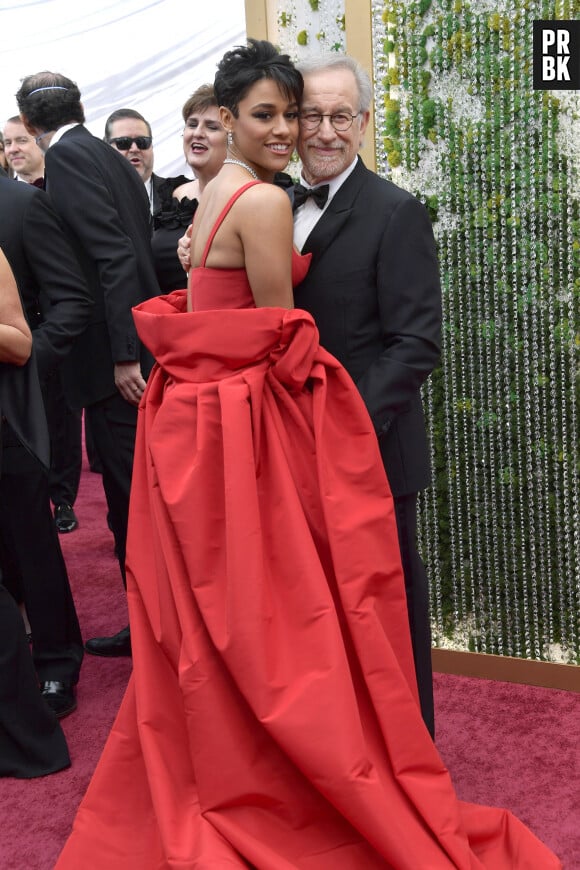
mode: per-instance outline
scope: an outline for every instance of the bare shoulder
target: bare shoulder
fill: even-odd
[[[280,202],[289,201],[288,196],[284,190],[273,183],[262,182],[257,184],[254,184],[245,191],[242,198],[265,201],[263,202]]]
[[[200,194],[199,191],[199,183],[197,179],[193,179],[176,187],[173,191],[172,196],[177,199],[180,200],[187,197],[189,199],[199,199]]]
[[[291,213],[291,207],[289,198],[285,191],[273,184],[267,183],[260,183],[248,188],[238,200],[241,208],[245,211],[255,213],[256,209],[259,209],[261,213],[273,211]]]

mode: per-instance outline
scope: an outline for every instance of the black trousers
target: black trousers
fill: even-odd
[[[394,504],[404,576],[410,629],[422,716],[432,738],[435,734],[433,687],[431,652],[431,635],[429,605],[429,587],[425,569],[417,549],[416,537],[417,521],[417,494],[394,497]]]
[[[39,681],[58,680],[73,684],[78,681],[83,655],[83,643],[67,572],[51,510],[48,489],[48,475],[39,462],[21,444],[8,424],[2,423],[2,474],[0,478],[0,565],[6,587],[25,603],[33,638],[33,660]]]
[[[58,721],[41,696],[25,634],[22,618],[12,597],[0,582],[0,776],[27,778],[46,775],[69,766],[70,760],[65,738]]]
[[[67,504],[73,506],[78,493],[82,464],[82,411],[72,411],[65,398],[59,369],[54,369],[41,384],[50,439],[51,453],[51,465],[49,473],[49,493],[53,505]]]
[[[85,412],[87,422],[90,428],[93,443],[102,471],[103,485],[107,502],[109,522],[114,536],[116,551],[124,584],[126,585],[125,566],[126,543],[130,492],[137,419],[137,408],[124,400],[118,393],[102,401],[86,407]]]

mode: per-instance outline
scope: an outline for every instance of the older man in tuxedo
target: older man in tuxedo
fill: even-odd
[[[434,727],[428,582],[416,545],[416,513],[418,492],[430,483],[429,450],[419,389],[439,360],[441,312],[439,272],[432,229],[426,209],[415,197],[367,169],[358,154],[370,116],[372,90],[368,74],[351,58],[339,56],[301,65],[305,83],[300,122],[299,154],[303,167],[301,182],[295,193],[295,244],[303,253],[312,252],[311,268],[305,280],[295,289],[295,305],[312,313],[319,329],[321,344],[341,361],[356,383],[373,421],[394,499],[418,685],[423,718],[433,736]]]
[[[132,317],[132,307],[159,292],[152,259],[150,240],[150,205],[140,177],[118,151],[91,134],[84,125],[84,112],[77,84],[59,73],[44,72],[25,77],[16,96],[23,123],[45,152],[46,187],[79,260],[94,301],[93,316],[65,362],[63,371],[67,397],[73,407],[84,408],[102,470],[103,483],[121,571],[124,579],[129,496],[138,406],[153,360],[139,342]],[[88,640],[86,650],[99,655],[130,655],[130,635],[127,627],[115,635]]]

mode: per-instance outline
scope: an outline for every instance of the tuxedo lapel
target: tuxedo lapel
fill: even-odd
[[[303,254],[312,253],[312,260],[310,272],[315,268],[316,264],[325,252],[330,243],[334,240],[352,213],[355,201],[364,182],[366,168],[359,157],[358,162],[354,170],[334,196],[324,213],[308,237],[302,249]]]
[[[336,208],[333,200],[308,237],[302,249],[302,254],[311,253],[313,254],[311,269],[324,253],[326,249],[340,231],[352,211],[352,206],[339,209]]]

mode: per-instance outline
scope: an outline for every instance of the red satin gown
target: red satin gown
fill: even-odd
[[[185,290],[147,301],[134,311],[138,332],[158,360],[140,408],[127,549],[128,587],[134,670],[114,726],[57,866],[58,870],[207,870],[248,867],[263,870],[394,870],[558,868],[558,859],[509,812],[458,802],[447,772],[423,724],[418,705],[393,506],[373,428],[356,388],[338,362],[319,346],[314,320],[302,310],[255,307],[245,271],[206,268],[211,236],[201,266],[191,273],[193,312],[187,313]],[[295,281],[305,276],[309,260],[294,255]],[[216,233],[235,196],[216,224]]]

